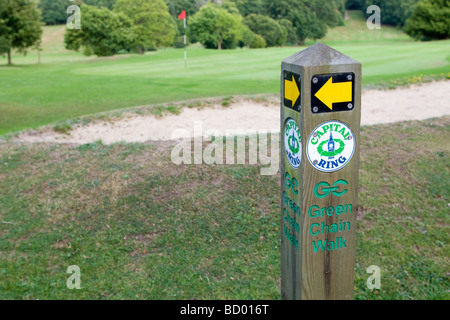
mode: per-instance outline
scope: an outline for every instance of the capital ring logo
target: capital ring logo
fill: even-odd
[[[291,118],[289,118],[286,122],[284,129],[284,137],[285,153],[290,165],[296,170],[300,165],[301,161],[302,150],[301,139],[300,131],[296,121]]]
[[[344,123],[337,121],[330,121],[320,125],[314,129],[309,138],[306,151],[308,159],[313,166],[318,170],[324,172],[334,172],[343,168],[351,159],[354,153],[355,147],[355,140],[352,130]]]
[[[321,182],[316,185],[314,189],[314,194],[318,199],[326,198],[330,193],[337,197],[339,197],[347,193],[348,189],[343,189],[345,188],[341,186],[345,186],[348,185],[348,182],[344,180],[338,180],[332,185],[331,185],[327,182]]]

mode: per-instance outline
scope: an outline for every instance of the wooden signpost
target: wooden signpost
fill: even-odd
[[[281,291],[282,299],[353,299],[354,280],[356,223],[359,159],[359,137],[361,113],[361,63],[323,44],[318,43],[282,61],[281,88],[281,183],[282,187],[281,212]]]

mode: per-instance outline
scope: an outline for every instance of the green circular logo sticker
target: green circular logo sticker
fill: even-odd
[[[338,121],[330,121],[320,125],[312,132],[308,141],[306,153],[311,164],[318,170],[324,172],[334,172],[343,168],[352,158],[355,148],[355,141],[353,133],[347,125]]]
[[[298,168],[301,162],[302,148],[301,141],[301,137],[298,125],[293,119],[289,118],[285,123],[284,132],[284,143],[286,156],[290,164],[294,169]]]

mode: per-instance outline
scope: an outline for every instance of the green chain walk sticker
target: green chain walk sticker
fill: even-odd
[[[300,166],[301,160],[302,151],[301,138],[300,131],[296,121],[291,118],[289,118],[286,122],[284,129],[284,140],[285,150],[286,156],[292,168],[296,169]]]

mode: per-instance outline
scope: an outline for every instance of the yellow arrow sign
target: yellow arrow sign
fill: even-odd
[[[294,105],[299,97],[300,95],[300,91],[293,75],[291,76],[291,80],[286,80],[285,78],[285,99],[292,101],[292,105]]]
[[[331,77],[315,95],[318,99],[324,103],[330,110],[333,110],[333,103],[352,102],[352,82],[347,82],[333,83],[333,78]]]

